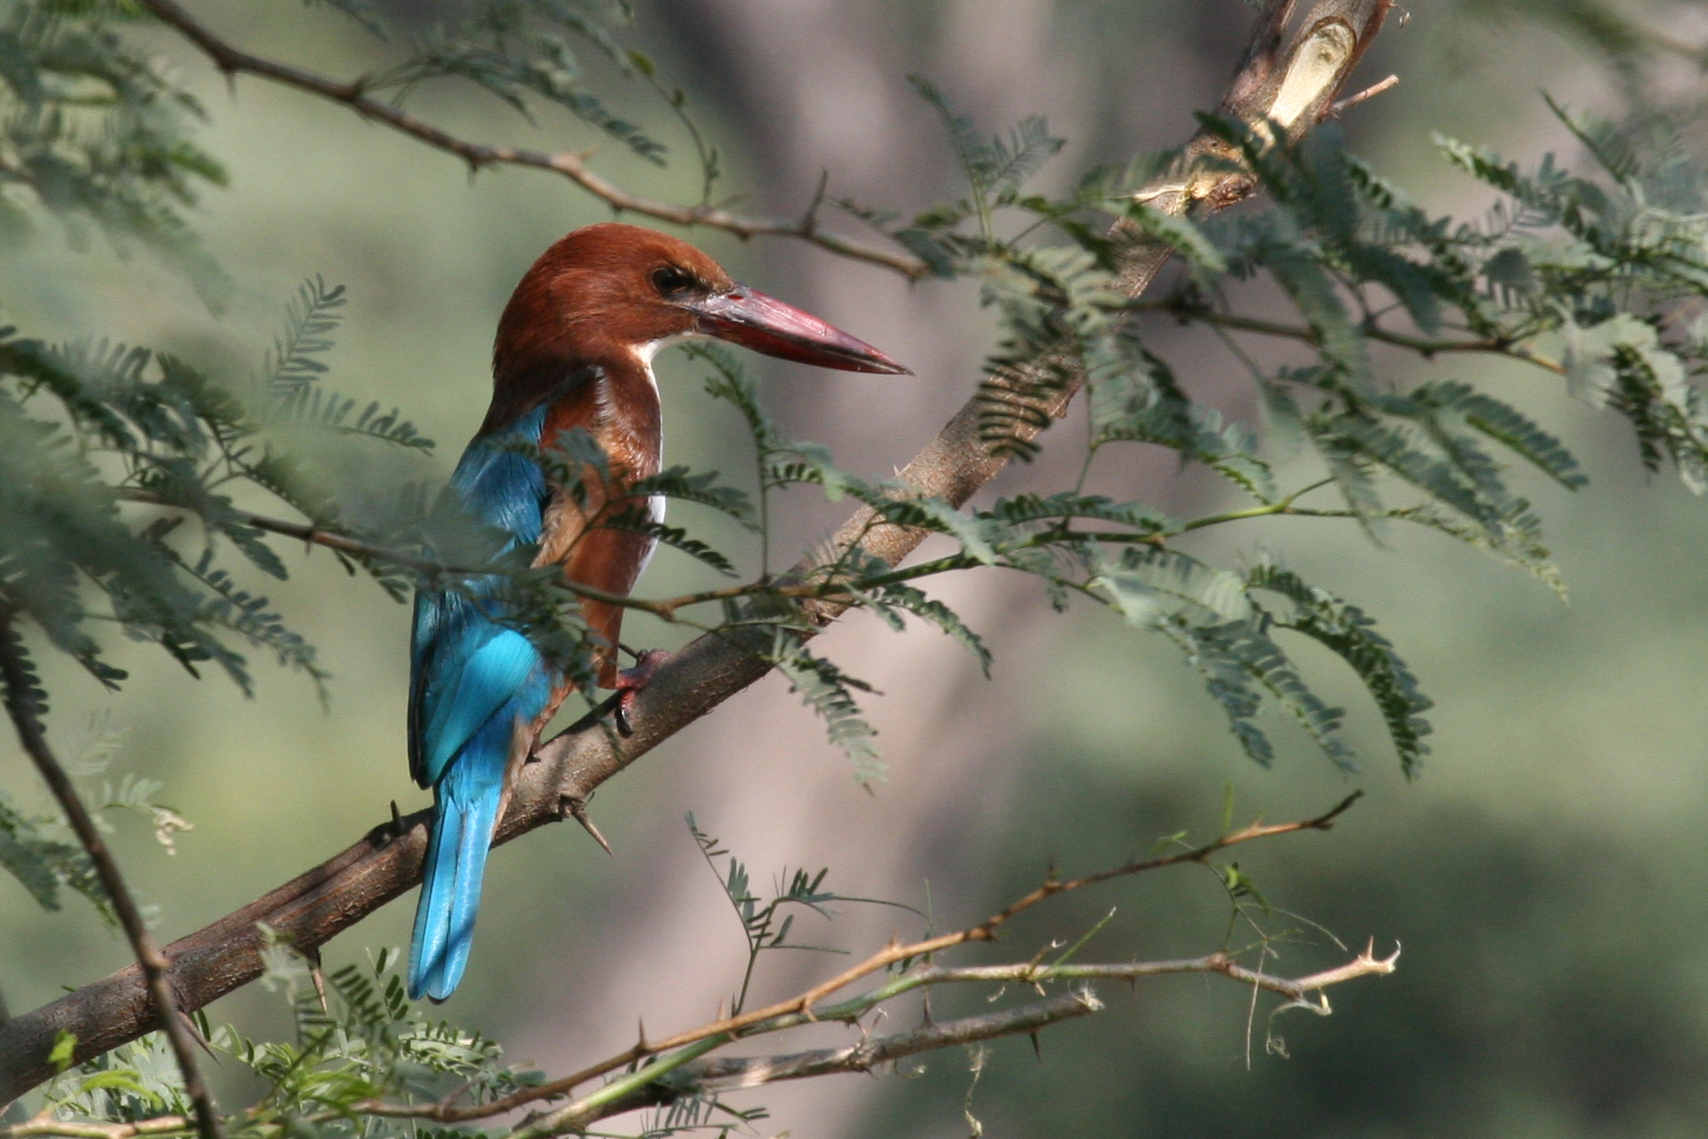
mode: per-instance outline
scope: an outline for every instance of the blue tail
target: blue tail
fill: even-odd
[[[435,789],[434,815],[411,946],[408,987],[412,1000],[425,995],[436,1002],[448,999],[462,977],[469,956],[481,894],[483,875],[502,789],[502,766],[497,780],[470,763],[451,770]]]

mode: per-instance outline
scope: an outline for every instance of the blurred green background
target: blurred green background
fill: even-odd
[[[1025,1040],[996,1043],[975,1089],[963,1053],[929,1057],[905,1078],[841,1078],[740,1097],[773,1108],[759,1135],[966,1135],[966,1107],[992,1136],[1674,1136],[1708,1131],[1708,708],[1700,697],[1708,637],[1708,504],[1641,470],[1624,431],[1529,372],[1484,376],[1462,359],[1433,373],[1479,377],[1561,433],[1586,459],[1594,482],[1578,495],[1535,485],[1572,601],[1462,550],[1401,534],[1380,550],[1351,529],[1303,519],[1217,532],[1224,556],[1270,550],[1378,616],[1439,705],[1423,779],[1406,784],[1355,690],[1314,659],[1363,727],[1365,771],[1347,779],[1289,735],[1273,771],[1250,766],[1176,651],[1088,610],[1057,618],[1027,586],[970,578],[947,591],[999,653],[994,681],[934,634],[839,627],[824,640],[833,658],[889,694],[871,703],[893,778],[869,799],[775,676],[603,789],[592,811],[617,851],[607,859],[574,827],[534,833],[493,858],[473,964],[448,1012],[554,1070],[630,1041],[637,1014],[659,1031],[706,1020],[739,977],[740,934],[679,820],[690,809],[767,878],[785,865],[828,866],[839,889],[930,905],[938,927],[976,920],[1037,881],[1051,860],[1069,874],[1115,863],[1172,831],[1213,832],[1229,787],[1238,821],[1315,813],[1358,787],[1369,795],[1338,828],[1239,852],[1270,903],[1328,927],[1349,946],[1404,944],[1399,973],[1333,991],[1334,1017],[1259,1015],[1247,1044],[1248,993],[1221,980],[1181,979],[1106,991],[1107,1013],[1050,1031],[1037,1059]],[[309,99],[243,79],[230,92],[201,60],[162,37],[211,108],[205,144],[231,165],[231,190],[208,194],[199,215],[236,288],[220,320],[147,257],[71,251],[53,230],[7,256],[1,297],[8,319],[46,335],[113,335],[240,371],[256,363],[297,280],[319,272],[353,297],[330,382],[353,395],[401,405],[441,446],[402,474],[443,478],[485,408],[491,331],[511,286],[550,240],[609,211],[548,175],[482,173]],[[639,5],[634,35],[690,92],[750,210],[798,211],[826,168],[833,192],[905,210],[955,188],[950,156],[903,76],[928,74],[993,129],[1034,110],[1074,141],[1047,179],[1184,138],[1193,109],[1212,105],[1245,34],[1238,0],[871,0],[664,0]],[[407,778],[402,728],[407,612],[322,554],[299,558],[275,597],[336,676],[326,710],[305,680],[265,669],[253,701],[132,650],[133,682],[111,699],[69,668],[50,672],[55,739],[74,755],[94,716],[127,733],[113,772],[157,777],[194,828],[167,857],[140,825],[123,828],[117,846],[166,939],[186,934],[342,848],[388,813],[426,800]],[[1434,156],[1432,129],[1533,161],[1550,148],[1576,160],[1538,92],[1612,112],[1620,94],[1592,47],[1524,19],[1487,23],[1474,5],[1433,5],[1391,21],[1360,77],[1403,82],[1346,119],[1353,145],[1433,207],[1477,214],[1489,199]],[[915,366],[913,382],[758,366],[781,419],[865,473],[883,475],[915,452],[973,387],[988,328],[969,286],[914,285],[801,248],[692,234],[739,278],[803,304]],[[1073,897],[1031,916],[1001,948],[1012,957],[1118,912],[1082,955],[1105,960],[1204,952],[1222,943],[1228,904],[1207,872],[1180,872]],[[81,905],[45,915],[10,880],[0,881],[0,990],[19,1011],[126,963],[128,950]],[[197,8],[237,43],[349,76],[370,50],[350,26],[290,3],[230,0]],[[669,461],[729,469],[742,461],[737,424],[700,394],[692,366],[663,359]],[[537,129],[468,97],[427,92],[420,108],[470,136],[548,146],[592,145],[584,131],[548,115]],[[1100,473],[1106,487],[1178,510],[1214,508],[1216,488],[1137,452]],[[1252,415],[1237,367],[1205,340],[1159,328],[1156,343],[1200,397]],[[595,163],[644,193],[691,200],[697,172],[646,168],[606,144]],[[407,941],[412,895],[332,943],[330,963]],[[813,937],[863,951],[919,922],[855,909]],[[210,1010],[254,1035],[285,1030],[282,1000],[253,986]],[[1703,6],[1657,2],[1628,9],[1686,41],[1708,40]],[[786,506],[785,552],[826,534],[841,510],[802,498]],[[1278,942],[1280,971],[1302,973],[1343,956],[1316,933]],[[661,595],[703,580],[687,560],[661,555],[642,588]],[[825,959],[768,963],[762,998],[823,974]],[[26,803],[39,798],[23,757],[0,748],[0,784]],[[354,485],[400,473],[394,459],[359,455],[340,471]],[[665,131],[667,114],[640,89],[622,86],[616,101]],[[999,486],[1047,485],[1061,471],[1049,456]],[[630,641],[670,646],[674,633],[634,622]],[[396,15],[430,19],[433,5],[397,3]],[[224,1096],[245,1094],[240,1078],[217,1073]],[[939,1017],[979,1000],[940,998]],[[1309,927],[1277,912],[1273,931]]]

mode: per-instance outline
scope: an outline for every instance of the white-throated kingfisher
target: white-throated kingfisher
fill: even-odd
[[[511,536],[511,548],[538,547],[534,566],[561,565],[567,579],[611,593],[629,593],[657,545],[646,533],[587,526],[603,506],[622,505],[629,485],[661,471],[661,408],[651,362],[658,349],[684,337],[712,336],[778,357],[841,370],[895,374],[908,371],[880,351],[795,308],[732,281],[710,257],[680,240],[643,228],[609,222],[576,230],[549,248],[521,279],[500,320],[494,350],[492,403],[450,480],[470,513]],[[513,778],[572,686],[523,633],[505,624],[495,584],[488,600],[478,579],[464,592],[417,591],[407,721],[411,773],[435,794],[431,830],[412,941],[408,983],[411,998],[447,999],[464,972],[472,941],[485,860]],[[584,429],[605,453],[609,476],[588,480],[584,505],[556,487],[527,450],[549,450],[562,432]],[[599,684],[633,695],[663,654],[646,653],[632,670],[615,667],[622,607],[584,600],[583,617],[598,640]],[[646,503],[655,522],[662,519],[662,498]]]

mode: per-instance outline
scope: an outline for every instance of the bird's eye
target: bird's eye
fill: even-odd
[[[653,271],[651,280],[656,289],[663,295],[669,295],[685,291],[693,287],[696,282],[691,274],[675,266],[664,266]]]

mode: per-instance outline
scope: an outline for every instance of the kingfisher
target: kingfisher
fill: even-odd
[[[493,356],[493,395],[485,418],[450,479],[467,512],[508,537],[501,553],[536,548],[533,566],[559,566],[568,580],[614,594],[630,593],[654,552],[657,540],[647,533],[589,525],[613,509],[643,508],[656,523],[664,517],[662,496],[627,504],[633,483],[660,473],[662,458],[661,405],[651,361],[661,348],[688,337],[714,337],[778,357],[839,370],[892,374],[909,372],[887,355],[797,308],[733,281],[709,256],[681,240],[641,227],[608,222],[577,229],[548,248],[521,279],[499,321]],[[507,624],[497,581],[476,579],[460,593],[419,588],[415,598],[407,731],[412,776],[435,794],[430,836],[412,939],[408,984],[411,999],[445,1000],[458,985],[469,957],[487,855],[513,780],[573,685],[524,634]],[[599,685],[619,691],[618,720],[667,654],[647,651],[630,670],[616,667],[623,607],[584,599],[581,612],[592,634]],[[534,457],[579,428],[604,451],[605,468],[586,477],[578,497],[557,486]]]

